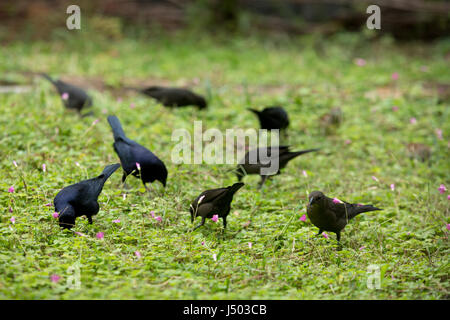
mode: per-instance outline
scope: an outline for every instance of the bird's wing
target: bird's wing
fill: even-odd
[[[202,203],[210,202],[215,200],[222,196],[226,195],[228,188],[218,188],[220,189],[215,189],[207,190],[201,193],[199,197],[196,199],[196,203],[198,202],[200,198],[204,196],[204,197],[201,202]]]
[[[84,182],[88,181],[86,180],[66,187],[61,190],[56,196],[54,200],[55,209],[56,208],[60,207],[62,204],[71,203],[78,200],[82,199],[87,190],[88,185]]]
[[[135,145],[129,143],[129,142],[122,139],[118,139],[114,142],[113,146],[115,151],[119,157],[123,170],[129,174],[130,173],[134,170],[137,161],[133,151],[133,148],[135,148]]]
[[[328,204],[329,202],[329,206],[331,209],[335,214],[337,219],[344,219],[349,220],[353,218],[356,214],[355,214],[357,206],[356,204],[353,204],[343,201],[343,203],[334,203],[332,199],[329,199]]]

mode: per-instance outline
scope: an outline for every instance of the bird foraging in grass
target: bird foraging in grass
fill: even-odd
[[[251,150],[247,152],[243,159],[240,160],[236,169],[236,174],[238,178],[238,181],[241,181],[245,175],[254,174],[258,174],[262,177],[259,186],[261,188],[267,178],[271,175],[280,174],[280,170],[284,168],[287,164],[290,161],[298,156],[311,152],[317,151],[320,149],[311,149],[300,151],[291,152],[288,146],[277,146],[266,148],[262,147]]]
[[[150,97],[155,99],[161,103],[165,106],[170,107],[180,107],[193,105],[201,109],[207,108],[207,103],[205,98],[187,89],[181,88],[173,88],[156,86],[152,86],[147,88],[138,90],[142,93]]]
[[[408,143],[406,146],[410,159],[416,159],[422,162],[425,162],[429,160],[431,156],[431,148],[428,146],[423,144],[417,143]]]
[[[92,98],[81,88],[71,84],[64,82],[60,80],[53,80],[48,74],[42,73],[41,75],[48,80],[54,85],[61,97],[64,104],[67,109],[73,109],[77,111],[81,116],[81,111],[83,108],[88,107],[92,105]],[[82,116],[89,115],[86,114]]]
[[[314,191],[309,194],[309,201],[307,207],[307,214],[312,223],[320,229],[318,235],[325,231],[334,232],[337,236],[337,241],[340,241],[340,234],[350,220],[362,213],[371,211],[382,210],[382,209],[369,205],[351,204],[336,198],[332,199],[326,196],[320,191]]]
[[[99,210],[98,197],[100,194],[106,181],[120,166],[120,164],[113,164],[105,167],[102,173],[98,176],[94,178],[82,181],[64,188],[58,193],[54,199],[54,205],[56,212],[58,212],[59,223],[60,227],[69,229],[75,226],[75,219],[80,216],[86,215],[90,224],[92,224],[92,216],[97,214]]]
[[[196,217],[200,216],[202,220],[200,224],[192,230],[194,230],[204,225],[206,218],[212,218],[216,215],[223,220],[223,225],[225,230],[227,224],[226,219],[230,211],[230,205],[233,199],[234,194],[244,185],[244,183],[238,182],[229,187],[207,190],[203,192],[192,202],[190,206],[191,222],[193,223]]]
[[[113,146],[115,151],[119,157],[124,172],[122,178],[122,183],[124,183],[128,175],[132,174],[134,176],[141,179],[146,189],[147,189],[146,183],[150,182],[151,183],[156,180],[160,181],[165,188],[168,173],[165,164],[155,155],[149,150],[132,140],[126,137],[120,122],[116,116],[108,116],[108,121],[112,129],[114,137],[114,141]]]
[[[342,110],[338,107],[331,109],[329,113],[324,114],[320,119],[320,126],[321,130],[323,133],[328,135],[334,133],[337,128],[339,127],[343,120],[343,115]]]
[[[249,108],[248,110],[256,114],[259,120],[261,129],[271,130],[276,129],[281,130],[286,129],[289,125],[289,120],[287,112],[283,108],[279,106],[270,106],[272,107],[267,107],[261,111]]]

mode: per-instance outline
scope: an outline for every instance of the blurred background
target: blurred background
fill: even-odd
[[[84,0],[78,1],[66,0],[1,0],[0,5],[0,19],[1,23],[0,36],[1,41],[10,41],[19,37],[24,40],[35,39],[52,39],[64,36],[66,30],[65,23],[67,17],[66,8],[73,3],[82,7],[82,33],[93,29],[112,39],[119,39],[130,33],[143,33],[147,35],[153,35],[163,32],[173,32],[181,29],[196,32],[216,33],[221,32],[246,34],[253,33],[262,33],[297,35],[315,33],[325,35],[331,35],[341,31],[368,31],[364,24],[367,19],[366,8],[372,4],[380,5],[382,12],[382,28],[379,32],[371,34],[378,37],[388,34],[398,40],[433,40],[450,34],[449,14],[450,2],[442,0],[270,0],[100,0],[94,1]]]

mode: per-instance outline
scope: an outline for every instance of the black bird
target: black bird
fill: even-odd
[[[236,170],[236,174],[240,182],[244,176],[250,174],[259,174],[261,177],[261,181],[258,187],[261,187],[270,175],[280,174],[280,170],[284,168],[289,161],[303,154],[316,151],[320,149],[311,149],[300,151],[292,152],[289,150],[289,146],[277,146],[279,147],[261,148],[257,148],[247,152],[244,158],[239,162]],[[269,172],[262,172],[263,169]],[[275,160],[279,160],[277,165]],[[272,165],[274,168],[269,170]]]
[[[108,116],[108,121],[112,129],[114,137],[114,141],[113,146],[115,151],[119,157],[124,172],[122,178],[122,182],[124,183],[128,175],[132,174],[134,176],[141,179],[146,189],[146,183],[150,182],[151,183],[156,180],[160,181],[165,188],[168,173],[165,164],[155,155],[150,151],[136,142],[126,137],[119,120],[116,116]],[[136,163],[139,163],[140,168],[138,168]]]
[[[369,205],[351,204],[344,201],[329,198],[320,191],[315,191],[310,193],[309,198],[309,202],[307,208],[307,213],[309,218],[314,225],[320,229],[318,235],[325,231],[334,232],[337,236],[337,241],[340,241],[340,233],[346,226],[349,220],[362,213],[371,211],[382,210],[382,209]]]
[[[60,227],[71,229],[75,225],[75,219],[80,216],[86,215],[90,224],[92,224],[92,216],[97,214],[99,210],[98,197],[100,194],[106,181],[120,166],[120,164],[113,164],[105,167],[102,174],[94,178],[82,181],[64,188],[58,193],[54,199],[55,210],[59,213],[59,223]]]
[[[52,83],[55,87],[62,98],[62,100],[66,108],[70,109],[74,109],[81,114],[81,110],[85,107],[88,107],[92,105],[92,99],[83,89],[78,87],[74,85],[69,84],[60,80],[53,80],[51,77],[44,73],[40,74]]]
[[[198,107],[199,109],[203,109],[207,107],[207,103],[205,98],[187,89],[181,88],[172,88],[156,86],[153,86],[140,90],[140,92],[157,100],[165,106],[170,107],[180,107],[193,105]]]
[[[193,223],[196,217],[200,216],[202,219],[200,225],[199,225],[192,230],[194,230],[204,225],[206,218],[212,218],[214,214],[223,219],[223,225],[225,230],[227,224],[226,219],[230,211],[230,205],[233,199],[234,194],[245,184],[241,182],[238,182],[229,187],[207,190],[203,192],[194,200],[190,206],[191,222]]]
[[[277,129],[281,130],[286,129],[289,125],[289,120],[287,112],[283,108],[279,106],[272,106],[266,108],[261,111],[249,108],[248,110],[256,114],[259,120],[261,129],[266,129],[268,130]]]

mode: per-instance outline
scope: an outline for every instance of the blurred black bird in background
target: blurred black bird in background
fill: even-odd
[[[187,89],[181,88],[173,88],[156,86],[152,86],[147,88],[138,90],[142,93],[148,96],[157,100],[165,106],[170,107],[196,106],[200,109],[203,109],[207,107],[207,103],[205,98]]]
[[[289,161],[303,154],[320,150],[321,149],[311,149],[300,151],[291,152],[288,146],[277,146],[267,148],[263,147],[254,149],[247,152],[245,156],[238,164],[236,170],[236,174],[240,182],[245,175],[253,174],[257,174],[261,176],[261,181],[259,185],[260,189],[270,174],[271,175],[280,174],[280,170],[284,168]],[[261,171],[263,168],[268,169],[274,166],[276,170],[266,174]],[[278,166],[276,165],[276,161],[278,161]]]
[[[114,141],[113,146],[115,151],[119,157],[124,172],[122,178],[122,182],[125,182],[127,176],[131,174],[136,177],[141,179],[146,189],[147,189],[146,183],[150,182],[151,183],[156,180],[160,181],[165,188],[168,173],[165,164],[155,155],[147,149],[134,141],[126,137],[120,122],[116,116],[108,116],[108,121],[112,129],[114,137]]]
[[[225,230],[227,224],[226,219],[230,211],[230,205],[233,199],[234,194],[245,184],[241,182],[238,182],[229,187],[207,190],[203,192],[192,202],[190,206],[191,222],[193,223],[196,217],[200,216],[202,219],[200,225],[199,225],[192,230],[194,230],[204,225],[206,218],[211,218],[215,215],[218,215],[218,217],[223,219],[223,225]]]
[[[254,109],[248,108],[248,110],[256,114],[259,120],[261,129],[265,129],[270,130],[277,129],[281,130],[286,129],[289,125],[289,120],[287,112],[283,108],[279,106],[270,106],[272,107],[267,107],[261,111],[256,110]]]
[[[307,213],[309,218],[314,225],[319,228],[319,235],[324,231],[334,232],[337,236],[337,241],[340,241],[340,233],[346,226],[349,220],[362,213],[371,211],[382,210],[382,209],[369,205],[352,204],[336,199],[329,198],[320,191],[314,191],[309,194],[309,201],[307,207]]]
[[[60,227],[71,229],[75,225],[75,219],[80,216],[86,215],[90,224],[92,224],[92,216],[97,214],[99,210],[98,197],[100,194],[106,181],[120,166],[120,164],[113,164],[105,167],[102,174],[94,178],[82,181],[72,185],[65,187],[58,193],[54,199],[55,210],[59,213],[59,223]]]
[[[41,73],[42,76],[48,80],[54,85],[58,92],[61,97],[64,104],[67,109],[73,109],[77,111],[81,116],[81,110],[86,107],[92,106],[92,98],[81,88],[74,85],[69,84],[60,80],[54,80],[48,75],[44,73]],[[82,116],[89,115],[86,114]]]

